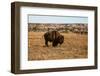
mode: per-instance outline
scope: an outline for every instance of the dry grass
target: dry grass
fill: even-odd
[[[87,52],[88,54],[87,50],[87,46],[88,48],[87,43],[87,35],[83,35],[71,33],[60,33],[64,35],[64,42],[61,46],[53,47],[52,48],[51,43],[49,43],[49,47],[45,47],[44,40],[43,36],[44,32],[29,32],[28,35],[29,35],[28,38],[28,60],[45,60],[60,59],[68,59],[83,58],[87,58]]]

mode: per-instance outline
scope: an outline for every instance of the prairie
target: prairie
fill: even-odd
[[[82,34],[70,33],[62,33],[60,34],[64,35],[64,43],[60,46],[59,44],[57,47],[53,47],[50,45],[52,45],[49,41],[49,47],[45,47],[44,41],[44,37],[43,36],[45,32],[34,32],[30,31],[29,33],[28,31],[28,60],[47,60],[62,59],[76,59],[83,58],[87,58],[88,54],[88,49],[87,51],[88,47],[88,37],[87,39],[88,35],[87,34],[83,34],[81,35]]]

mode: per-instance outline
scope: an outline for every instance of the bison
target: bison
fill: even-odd
[[[62,35],[57,31],[49,31],[45,33],[44,36],[45,41],[45,45],[48,46],[48,42],[52,42],[52,46],[55,47],[59,44],[61,45],[64,41],[64,36]]]

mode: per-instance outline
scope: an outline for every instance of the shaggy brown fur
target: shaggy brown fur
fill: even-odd
[[[57,31],[48,31],[50,32],[46,32],[44,35],[45,43],[46,46],[48,46],[48,41],[51,42],[52,42],[52,46],[54,47],[58,45],[58,44],[62,44],[64,41],[64,36],[62,35]]]

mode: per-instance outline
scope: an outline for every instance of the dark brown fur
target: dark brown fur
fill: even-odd
[[[62,35],[57,31],[48,31],[50,32],[46,32],[44,35],[45,43],[46,46],[48,46],[48,41],[51,42],[52,42],[52,46],[54,47],[58,45],[58,44],[62,44],[64,41],[64,36]]]

